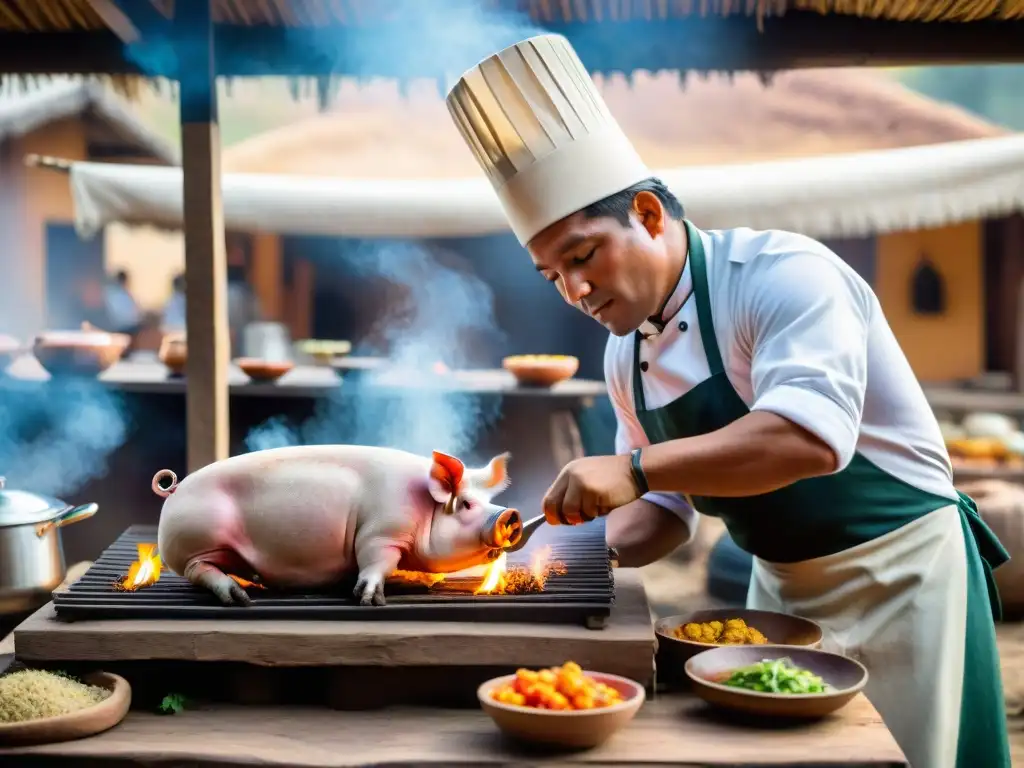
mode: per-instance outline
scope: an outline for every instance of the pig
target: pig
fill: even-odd
[[[362,605],[385,605],[384,582],[396,569],[444,574],[492,562],[521,536],[523,522],[518,511],[491,503],[493,498],[508,487],[508,452],[495,457],[483,468],[467,468],[459,459],[436,451],[430,458],[388,448],[341,445],[316,445],[256,451],[215,462],[185,477],[179,484],[172,471],[163,469],[153,477],[152,490],[165,499],[159,521],[157,547],[164,564],[177,574],[210,591],[225,605],[251,605],[247,592],[227,574],[260,579],[264,585],[284,588],[325,587],[357,573],[354,595]]]

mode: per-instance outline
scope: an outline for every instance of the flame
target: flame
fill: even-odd
[[[432,587],[445,579],[445,574],[411,571],[398,569],[393,571],[390,578],[408,583],[423,585],[428,588]]]
[[[266,589],[265,585],[245,579],[233,574],[226,574],[240,586],[244,589],[253,588]]]
[[[133,591],[153,585],[159,580],[163,567],[160,555],[156,553],[156,544],[150,543],[138,543],[137,548],[138,559],[131,565],[127,574],[115,583],[115,588],[125,591]]]
[[[552,549],[549,545],[535,552],[528,566],[507,564],[507,554],[503,553],[487,567],[480,585],[473,594],[510,594],[539,592],[544,590],[547,579],[552,575],[564,575],[567,571],[565,564],[551,559]]]

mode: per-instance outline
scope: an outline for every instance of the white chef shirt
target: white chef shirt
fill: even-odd
[[[702,232],[715,334],[730,383],[749,408],[778,414],[812,432],[832,448],[838,459],[838,471],[846,467],[857,452],[890,474],[924,491],[956,500],[949,458],[936,420],[922,390],[888,324],[873,290],[855,271],[827,247],[803,235],[773,230],[739,229]],[[640,360],[648,364],[641,376],[647,409],[662,407],[711,377],[699,329],[689,257],[682,275],[663,312],[664,330],[641,341]],[[605,352],[605,378],[617,420],[616,453],[625,453],[649,443],[636,417],[632,388],[635,336],[610,337]],[[680,495],[649,492],[644,498],[679,515],[695,531],[697,516]],[[644,323],[643,334],[655,330],[651,323]]]

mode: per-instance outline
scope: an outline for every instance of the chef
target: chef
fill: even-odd
[[[607,537],[625,565],[641,566],[669,553],[693,534],[697,512],[722,518],[735,541],[755,557],[748,606],[805,616],[824,627],[826,648],[859,659],[871,671],[867,692],[914,768],[1010,768],[1010,759],[993,617],[1000,609],[991,572],[1009,557],[981,520],[973,502],[954,488],[951,467],[936,420],[870,286],[829,249],[808,237],[781,231],[702,231],[686,219],[680,201],[650,173],[610,113],[569,43],[559,35],[542,35],[500,51],[465,73],[446,98],[453,119],[490,181],[516,236],[529,252],[538,272],[570,303],[609,329],[604,372],[618,422],[617,455],[581,458],[565,466],[543,501],[549,523],[573,524],[607,515]]]

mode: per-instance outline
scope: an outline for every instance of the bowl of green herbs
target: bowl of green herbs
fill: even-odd
[[[694,693],[713,706],[754,715],[783,718],[811,719],[824,717],[842,708],[862,691],[868,680],[868,670],[856,660],[835,653],[799,646],[720,646],[693,656],[685,665],[685,672],[692,682]]]

